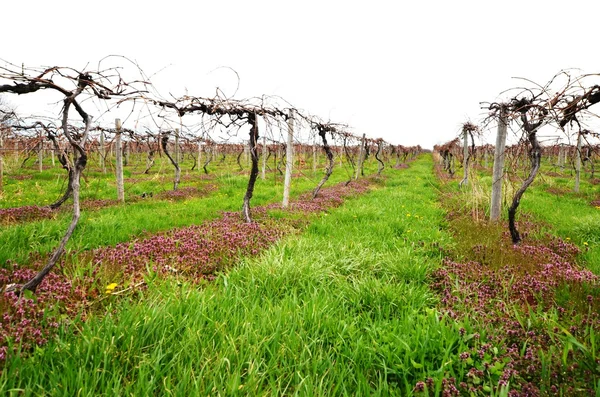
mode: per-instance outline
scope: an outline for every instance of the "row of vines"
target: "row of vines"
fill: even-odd
[[[420,151],[421,147],[407,147],[352,134],[348,126],[324,120],[294,107],[282,99],[267,96],[245,99],[228,98],[219,89],[214,97],[185,95],[166,99],[158,93],[140,67],[125,58],[110,57],[100,62],[96,70],[80,71],[69,67],[33,68],[18,67],[9,63],[0,67],[0,93],[32,96],[51,91],[62,103],[59,117],[24,115],[12,110],[7,100],[0,108],[0,194],[3,188],[4,179],[16,176],[19,170],[34,165],[42,172],[45,167],[62,167],[68,179],[63,194],[45,208],[55,210],[71,199],[73,204],[71,220],[62,239],[42,269],[26,283],[8,285],[6,292],[34,291],[62,257],[81,216],[81,180],[87,170],[115,174],[117,202],[126,202],[123,169],[134,159],[145,157],[145,174],[151,172],[157,157],[167,158],[173,170],[173,191],[178,191],[182,171],[209,174],[215,164],[234,158],[240,171],[249,174],[241,212],[246,222],[252,223],[251,201],[259,174],[264,180],[268,172],[285,174],[283,208],[288,205],[291,173],[301,174],[309,163],[314,174],[325,171],[311,194],[315,198],[332,173],[337,161],[350,165],[348,182],[361,176],[365,159],[371,156],[377,160],[379,174],[387,164],[399,165]],[[123,120],[110,116],[127,108]]]
[[[589,127],[598,117],[589,109],[600,101],[600,87],[597,75],[574,76],[568,71],[561,71],[544,85],[525,80],[531,87],[512,89],[517,93],[505,102],[483,103],[488,115],[479,126],[468,121],[462,125],[460,136],[442,145],[435,145],[434,150],[443,168],[450,176],[454,175],[457,163],[461,165],[464,173],[460,185],[468,184],[469,168],[479,159],[486,168],[490,161],[493,165],[492,192],[490,207],[490,220],[497,221],[501,216],[503,181],[511,175],[517,175],[519,170],[525,171],[520,185],[514,192],[507,210],[511,239],[515,245],[523,240],[516,226],[516,215],[523,195],[538,175],[543,157],[548,160],[556,171],[572,170],[575,175],[574,191],[579,192],[582,169],[595,179],[595,162],[600,153],[599,134]],[[476,136],[481,136],[493,124],[497,125],[496,144],[476,145]],[[514,145],[506,146],[508,128],[513,131],[518,142]]]

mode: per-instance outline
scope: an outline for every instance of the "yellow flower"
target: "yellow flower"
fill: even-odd
[[[409,213],[407,213],[406,216],[409,217],[412,215]]]
[[[587,242],[583,242],[583,245],[588,246],[588,243]]]
[[[106,286],[106,289],[105,294],[111,294],[117,286],[119,284],[115,283],[110,283],[110,284]]]

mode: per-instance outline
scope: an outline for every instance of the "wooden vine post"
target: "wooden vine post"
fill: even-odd
[[[317,154],[316,139],[316,135],[312,146],[313,160],[312,164],[313,168],[313,174],[316,174],[317,170]]]
[[[202,159],[202,143],[200,140],[198,143],[198,152],[196,164],[197,167],[199,172],[201,172],[201,168],[200,166]]]
[[[484,168],[486,168],[487,169],[489,165],[488,162],[489,164],[488,156],[489,158],[489,152],[487,148],[488,147],[486,147],[483,154],[484,156]]]
[[[116,171],[117,193],[117,197],[118,201],[123,202],[125,201],[124,196],[123,167],[122,146],[121,140],[122,130],[121,119],[115,119],[115,128],[116,134],[115,143]]]
[[[43,151],[44,145],[43,134],[41,131],[39,135],[38,155],[38,169],[41,174],[43,171]]]
[[[468,178],[469,158],[469,144],[468,140],[469,134],[466,126],[463,126],[463,178],[459,184],[459,186],[468,186]]]
[[[501,103],[499,117],[494,158],[492,182],[492,190],[490,210],[490,221],[497,221],[500,216],[502,204],[502,189],[504,169],[505,149],[508,121],[508,116],[507,105]]]
[[[564,171],[565,157],[566,157],[565,153],[565,149],[564,144],[560,144],[558,158],[558,165],[560,168],[562,173]]]
[[[179,137],[179,130],[177,127],[175,130],[175,135],[174,152],[174,156],[173,156],[177,164],[178,163],[179,165],[180,160],[180,156]]]
[[[286,209],[289,205],[289,198],[290,192],[293,167],[294,154],[293,149],[294,127],[294,114],[292,109],[289,112],[287,123],[288,129],[286,149],[286,169],[284,181],[284,186],[282,207]]]
[[[175,174],[174,185],[174,189],[172,189],[177,191],[180,180],[181,169],[179,165],[180,161],[180,154],[179,139],[180,131],[177,127],[175,130],[175,139],[174,152],[175,152],[173,157],[175,161],[174,162]]]
[[[250,160],[249,151],[249,147],[248,145],[244,145],[244,160],[246,164],[246,166],[249,166],[251,161]]]
[[[580,190],[580,185],[581,165],[581,161],[582,139],[582,134],[581,130],[578,134],[577,140],[577,144],[575,156],[575,170],[576,174],[575,175],[574,192],[578,193]]]
[[[100,130],[99,145],[99,155],[100,165],[103,173],[106,174],[106,169],[105,160],[106,156],[105,147],[105,140],[104,131]]]
[[[266,174],[267,154],[268,150],[266,140],[266,136],[263,137],[262,152],[262,164],[261,175],[261,179],[265,180],[266,178]]]

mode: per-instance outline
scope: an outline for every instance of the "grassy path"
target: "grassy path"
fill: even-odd
[[[390,176],[385,186],[353,200],[312,222],[303,234],[282,241],[259,258],[242,264],[201,289],[173,282],[153,282],[139,301],[114,301],[115,313],[89,320],[74,338],[69,332],[25,359],[10,359],[0,377],[0,390],[25,390],[27,394],[49,393],[53,395],[170,395],[273,395],[288,394],[311,395],[409,395],[417,381],[432,377],[433,387],[439,391],[444,377],[456,375],[451,364],[465,347],[457,328],[467,325],[441,319],[433,308],[436,302],[426,283],[426,275],[439,264],[442,255],[438,247],[451,243],[444,226],[444,214],[437,202],[430,157],[424,157],[403,171],[387,171]]]

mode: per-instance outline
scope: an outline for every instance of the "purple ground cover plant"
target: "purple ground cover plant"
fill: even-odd
[[[0,364],[12,354],[20,354],[42,345],[55,334],[62,321],[68,322],[77,316],[84,321],[86,310],[91,310],[92,303],[99,302],[117,292],[141,285],[149,273],[165,278],[182,277],[191,282],[201,283],[214,279],[216,273],[234,265],[240,257],[257,255],[287,234],[296,232],[309,220],[305,215],[324,211],[342,204],[345,199],[367,191],[372,181],[364,179],[347,185],[343,183],[322,190],[317,198],[310,200],[310,193],[291,201],[290,211],[303,216],[276,219],[269,214],[269,210],[280,209],[280,205],[276,204],[253,208],[254,223],[246,223],[238,212],[223,212],[220,218],[197,225],[175,229],[165,232],[141,237],[113,246],[98,248],[64,259],[59,267],[90,265],[86,275],[74,280],[69,280],[61,273],[50,273],[38,288],[35,295],[27,293],[20,297],[11,292],[1,294],[0,301],[3,315],[0,319]],[[35,274],[34,269],[43,266],[43,258],[38,258],[26,268],[14,263],[9,265],[10,270],[0,268],[0,284],[2,292],[9,284],[25,282]],[[183,189],[183,196],[198,193]]]
[[[580,249],[575,245],[557,237],[541,233],[540,225],[527,216],[522,216],[519,228],[527,236],[521,245],[512,245],[505,226],[474,221],[466,209],[451,204],[447,209],[451,228],[460,244],[431,276],[431,288],[439,294],[441,311],[459,324],[466,320],[473,329],[460,328],[459,333],[470,349],[458,352],[455,366],[466,373],[465,379],[451,382],[448,375],[441,387],[442,395],[489,395],[491,391],[499,392],[507,386],[508,396],[595,395],[594,387],[600,382],[600,355],[596,339],[600,332],[600,278],[576,263]],[[433,395],[434,389],[421,380],[412,389],[418,395]],[[482,236],[493,236],[482,243]],[[444,200],[447,206],[453,200]]]
[[[48,219],[53,218],[57,211],[53,210],[48,206],[42,206],[32,205],[30,206],[25,206],[9,208],[4,208],[0,209],[0,225],[6,225],[25,222],[42,219]]]
[[[23,351],[29,351],[35,346],[42,346],[57,331],[61,317],[74,317],[86,301],[86,295],[82,288],[74,288],[71,283],[62,275],[52,273],[39,285],[35,295],[29,293],[19,297],[13,292],[3,292],[0,298],[0,306],[2,314],[0,321],[0,362],[4,361],[8,355]],[[11,271],[0,267],[0,285],[8,285],[12,283],[24,283],[33,277],[36,272],[30,269],[18,269]]]

